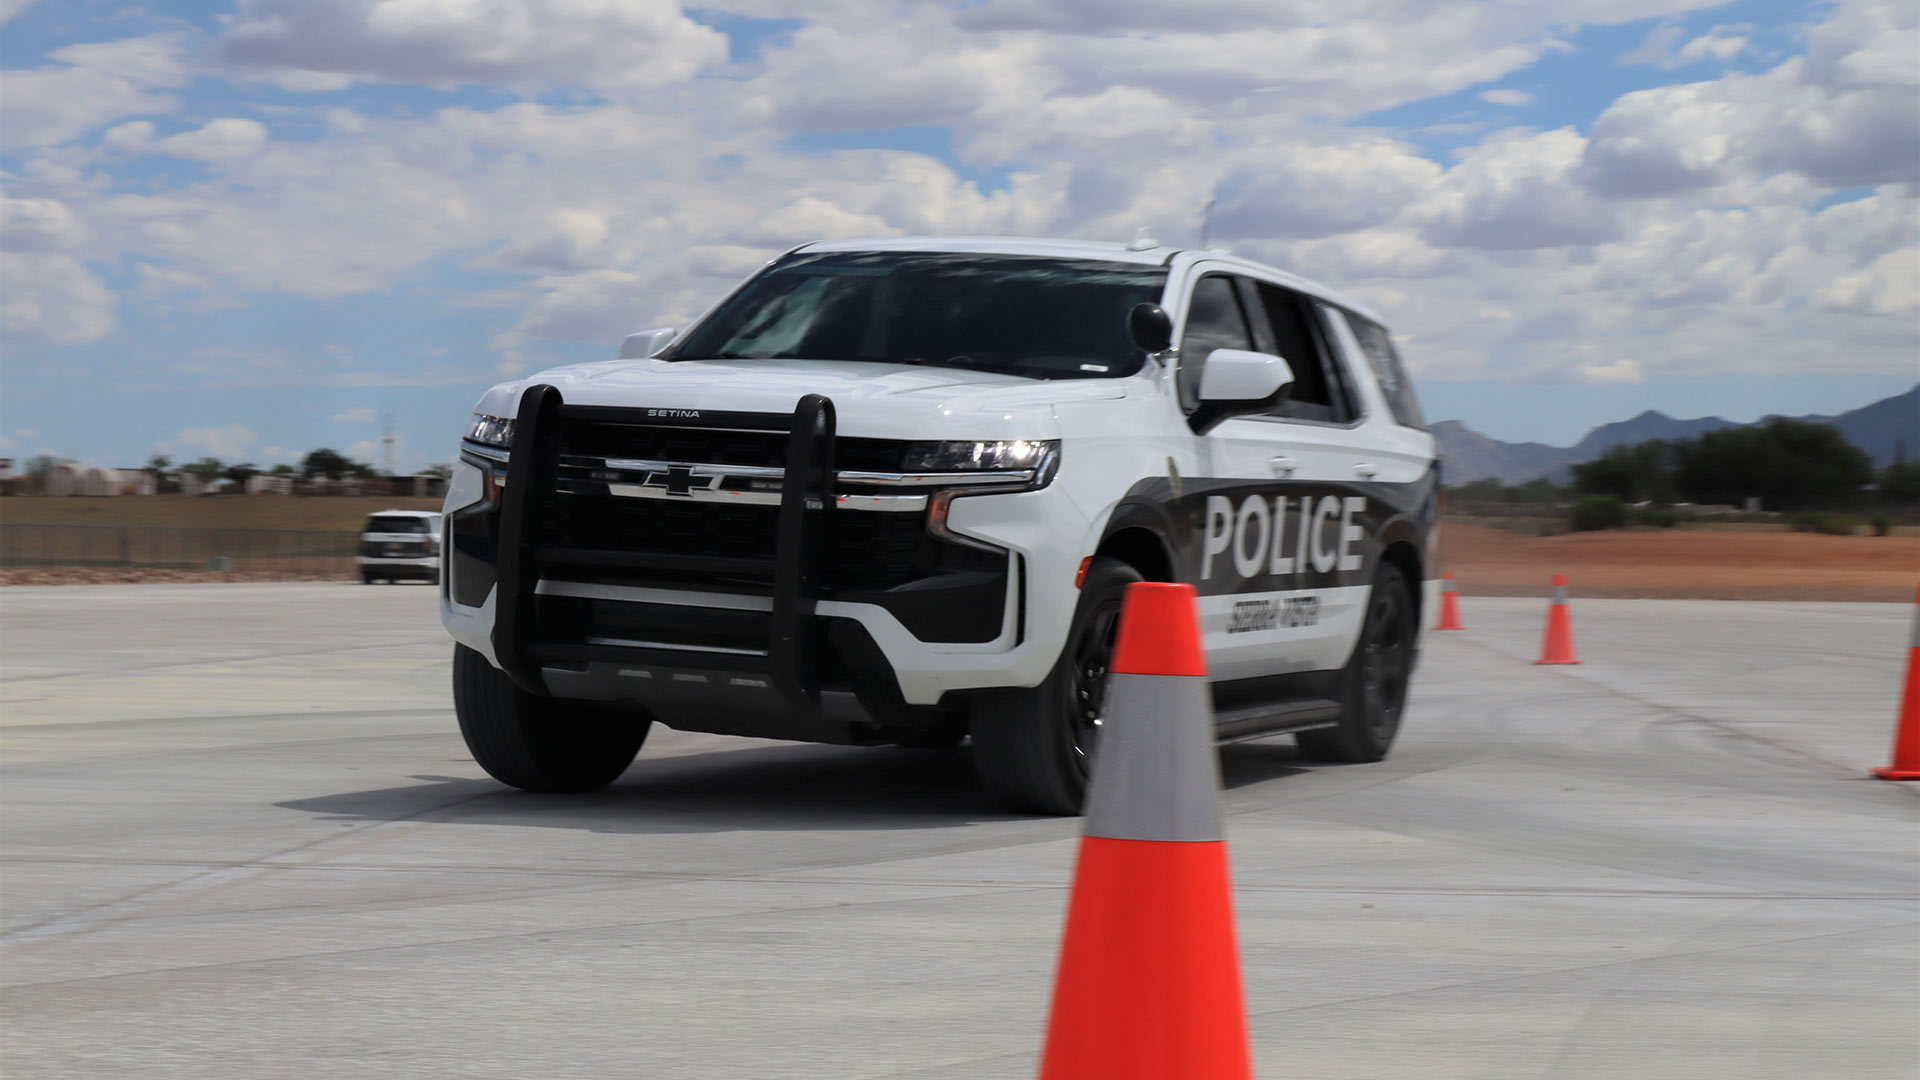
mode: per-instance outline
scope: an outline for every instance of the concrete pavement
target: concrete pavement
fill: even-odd
[[[939,1077],[1030,1077],[1036,1063],[1077,823],[1001,816],[974,794],[965,753],[815,747],[656,731],[631,772],[597,796],[539,797],[500,789],[466,756],[447,705],[447,654],[427,587],[290,584],[0,590],[0,1063],[9,1077]],[[1920,1077],[1920,789],[1859,779],[1885,757],[1911,607],[1577,599],[1579,668],[1534,668],[1542,602],[1467,598],[1468,632],[1434,636],[1396,754],[1379,766],[1325,767],[1299,760],[1286,739],[1225,749],[1226,801],[1257,1066],[1262,1077]]]

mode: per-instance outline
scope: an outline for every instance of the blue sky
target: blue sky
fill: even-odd
[[[986,0],[942,6],[905,0],[750,0],[557,5],[525,0],[240,0],[232,4],[0,0],[0,348],[0,456],[49,452],[107,465],[210,455],[273,464],[325,445],[373,460],[390,416],[408,469],[446,458],[471,403],[488,384],[560,362],[608,357],[625,331],[684,321],[770,254],[805,240],[936,231],[1126,239],[1142,224],[1172,243],[1192,242],[1199,206],[1218,198],[1216,242],[1360,295],[1392,320],[1433,417],[1458,418],[1495,437],[1570,444],[1591,426],[1655,407],[1678,415],[1840,412],[1920,381],[1920,124],[1915,110],[1920,18],[1912,4],[1670,0],[1530,2]]]

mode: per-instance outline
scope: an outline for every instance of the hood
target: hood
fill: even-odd
[[[520,394],[528,386],[545,383],[555,386],[569,404],[789,413],[801,396],[816,392],[834,401],[838,432],[849,436],[920,439],[1048,438],[1056,434],[1052,406],[1058,403],[1124,398],[1136,379],[1035,380],[1004,374],[932,367],[843,361],[753,360],[670,362],[639,359],[559,367],[492,388],[482,398],[476,410],[498,416],[514,416]]]

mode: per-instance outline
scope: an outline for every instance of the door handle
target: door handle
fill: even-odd
[[[1375,477],[1379,471],[1377,466],[1371,463],[1359,463],[1354,466],[1354,471],[1357,477],[1364,480],[1369,480]]]
[[[1298,460],[1290,456],[1281,455],[1272,457],[1270,463],[1272,470],[1276,475],[1283,476],[1291,475],[1298,468]]]

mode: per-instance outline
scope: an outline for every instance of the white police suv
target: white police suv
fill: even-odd
[[[447,497],[443,621],[455,639],[454,692],[459,724],[477,761],[498,780],[527,790],[584,791],[605,785],[628,767],[650,726],[826,743],[952,745],[969,736],[981,782],[1007,806],[1046,813],[1078,810],[1100,726],[1107,664],[1124,587],[1143,578],[1196,585],[1222,740],[1292,732],[1306,755],[1345,763],[1380,760],[1394,739],[1435,587],[1439,469],[1412,390],[1381,320],[1360,303],[1281,271],[1212,251],[1012,239],[898,239],[805,245],[769,263],[686,330],[633,334],[617,360],[558,368],[490,389],[478,402]]]

